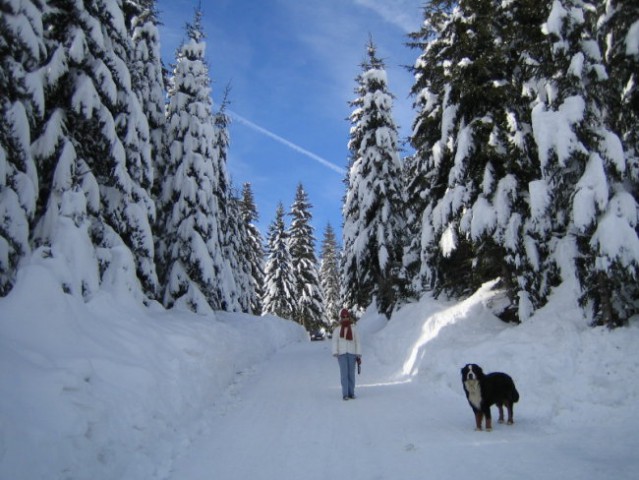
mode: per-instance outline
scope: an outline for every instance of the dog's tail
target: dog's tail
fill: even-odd
[[[519,400],[520,397],[519,394],[513,383],[512,397],[512,401],[513,403],[517,403]]]

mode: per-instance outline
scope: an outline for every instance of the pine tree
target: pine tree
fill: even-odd
[[[218,189],[217,162],[215,147],[215,130],[210,93],[210,78],[204,56],[205,48],[201,23],[201,11],[197,10],[193,24],[187,24],[188,42],[182,45],[178,53],[169,98],[167,121],[169,149],[170,155],[163,179],[162,194],[158,202],[160,223],[163,236],[159,250],[160,261],[164,264],[166,289],[164,293],[164,304],[169,307],[179,301],[193,311],[202,312],[226,308],[220,282],[224,269],[221,251],[217,199],[215,193]]]
[[[418,157],[412,155],[404,158],[402,181],[406,195],[406,233],[404,243],[404,251],[402,257],[401,275],[403,287],[401,294],[402,300],[406,301],[411,298],[415,299],[423,292],[430,288],[425,262],[422,262],[422,219],[424,206],[421,195],[426,186],[421,184],[427,175],[419,170],[426,162],[418,162]]]
[[[606,100],[610,114],[610,123],[612,128],[619,136],[623,145],[627,167],[628,187],[636,200],[639,196],[639,122],[639,4],[630,0],[606,0],[603,4],[603,12],[599,19],[600,28],[598,33],[600,41],[603,45],[604,60],[609,76],[609,86],[611,91]],[[636,300],[639,296],[635,286],[637,282],[635,275],[629,275],[626,268],[622,275],[626,280],[618,283],[619,292],[617,296],[624,301],[625,305],[619,309],[617,322],[622,322],[639,308]]]
[[[528,100],[520,96],[527,78],[525,70],[534,54],[526,51],[526,40],[540,41],[534,32],[539,30],[541,5],[526,0],[506,5],[488,0],[462,1],[453,9],[449,1],[432,2],[425,12],[426,21],[421,31],[413,35],[416,47],[424,49],[414,69],[416,82],[412,90],[418,112],[411,140],[417,154],[409,163],[407,190],[411,206],[409,230],[412,241],[408,246],[404,261],[408,279],[415,275],[414,292],[429,288],[458,295],[469,293],[486,281],[500,276],[514,306],[521,317],[528,317],[530,310],[528,272],[536,269],[529,256],[531,243],[524,227],[529,210],[527,186],[539,176],[531,146]]]
[[[292,319],[296,307],[295,302],[296,286],[291,254],[289,248],[289,241],[284,220],[284,206],[279,202],[275,218],[269,227],[267,242],[267,259],[265,267],[264,288],[264,294],[262,300],[263,314],[270,314],[288,319]]]
[[[502,4],[500,10],[502,20],[501,29],[506,45],[504,52],[510,59],[510,75],[513,95],[507,102],[509,106],[507,115],[508,161],[509,171],[515,175],[520,191],[511,204],[512,212],[511,219],[500,233],[506,253],[507,266],[516,277],[516,281],[505,285],[510,292],[512,317],[521,320],[527,319],[532,313],[546,302],[551,290],[559,281],[557,270],[551,259],[552,230],[548,218],[544,215],[543,188],[540,189],[542,173],[539,165],[537,147],[533,135],[530,103],[535,99],[535,88],[547,50],[541,26],[549,14],[551,1],[521,0],[510,5]],[[507,313],[501,317],[508,320]]]
[[[235,289],[234,295],[236,299],[234,304],[233,311],[241,311],[247,313],[252,313],[251,306],[251,302],[253,298],[252,270],[252,266],[250,262],[251,254],[249,233],[247,227],[242,218],[242,211],[241,198],[232,195],[228,201],[227,210],[229,215],[228,230],[226,230],[226,245],[224,249],[226,258],[233,278],[233,282]]]
[[[436,199],[444,194],[447,184],[447,173],[452,165],[450,125],[442,121],[456,114],[456,107],[450,99],[450,88],[444,89],[446,79],[443,63],[437,57],[447,43],[445,33],[451,22],[450,17],[454,1],[433,1],[424,7],[424,22],[421,30],[413,34],[413,46],[423,51],[412,70],[416,80],[411,92],[414,98],[414,107],[417,113],[413,126],[412,145],[416,152],[405,166],[405,172],[408,210],[407,215],[409,239],[403,261],[404,277],[413,279],[411,289],[417,294],[441,284],[438,274],[441,270],[440,265],[444,256],[440,254],[439,247],[442,230],[433,226],[432,211]]]
[[[388,90],[386,70],[383,61],[376,57],[376,49],[371,39],[367,46],[367,59],[362,65],[362,72],[357,78],[356,98],[351,104],[354,109],[350,117],[351,125],[349,148],[351,156],[347,182],[347,191],[343,210],[344,226],[343,231],[342,284],[344,301],[353,308],[365,308],[376,300],[378,310],[389,316],[397,300],[399,272],[402,252],[402,232],[404,224],[401,171],[397,130],[392,115],[392,96]]]
[[[145,163],[143,186],[153,199],[158,198],[160,181],[166,165],[165,136],[165,98],[164,73],[160,54],[159,23],[155,4],[155,0],[132,0],[124,3],[125,18],[132,44],[130,66],[132,87],[138,99],[142,115],[147,119],[148,129],[148,159]],[[157,228],[158,222],[154,203],[150,212],[152,227]],[[155,294],[159,294],[159,285],[154,285],[147,283],[147,291],[150,295],[153,287]],[[154,242],[158,238],[154,235]]]
[[[117,83],[119,88],[113,114],[117,134],[123,146],[127,171],[131,179],[131,191],[115,205],[111,213],[108,208],[109,202],[105,202],[108,220],[132,252],[136,265],[136,272],[146,294],[153,298],[157,295],[159,287],[155,264],[155,249],[151,225],[155,222],[156,209],[151,190],[153,185],[153,166],[148,119],[134,88],[133,79],[137,76],[130,72],[137,72],[134,65],[135,51],[128,23],[123,11],[116,16],[106,8],[97,7],[96,11],[105,26],[107,34],[107,48],[114,52],[113,67],[116,77],[123,77]]]
[[[137,95],[143,112],[148,121],[150,146],[150,156],[153,166],[154,197],[158,197],[160,181],[166,165],[165,154],[165,96],[164,73],[160,54],[159,23],[155,4],[155,0],[130,0],[124,3],[127,24],[133,44],[131,64],[131,74],[132,88]]]
[[[319,278],[318,265],[315,253],[315,240],[311,223],[312,215],[310,210],[312,206],[309,202],[307,194],[303,188],[302,184],[298,184],[295,199],[290,212],[292,219],[288,234],[289,238],[289,246],[296,286],[295,301],[295,307],[293,319],[310,331],[318,329],[322,324],[322,313],[323,297]]]
[[[63,281],[65,291],[90,297],[101,282],[116,288],[125,288],[135,295],[141,295],[140,280],[152,289],[154,279],[153,246],[149,221],[153,206],[144,184],[148,168],[144,145],[138,142],[137,133],[144,133],[146,119],[140,115],[136,97],[132,92],[127,62],[131,53],[120,0],[105,4],[97,2],[87,4],[50,0],[43,19],[45,38],[49,56],[44,74],[46,111],[33,146],[33,151],[38,163],[41,181],[34,239],[36,246],[42,246],[44,257],[62,257],[69,266],[69,277]],[[94,249],[95,264],[76,265],[77,248]]]
[[[215,134],[214,149],[217,162],[214,167],[217,177],[217,188],[215,192],[218,207],[219,241],[222,246],[222,251],[224,271],[220,280],[223,299],[223,309],[229,311],[247,311],[248,303],[246,287],[248,283],[248,273],[249,267],[245,260],[242,250],[246,234],[239,218],[236,202],[233,196],[231,181],[227,169],[227,156],[230,143],[228,128],[231,119],[226,113],[230,91],[227,86],[221,106],[214,116]]]
[[[42,14],[42,1],[24,1],[20,2],[0,0],[0,88],[0,193],[0,296],[6,295],[12,287],[20,260],[30,253],[29,237],[30,231],[29,224],[35,212],[38,187],[37,169],[31,154],[31,132],[43,112],[43,89],[39,73],[46,55],[43,37]]]
[[[250,183],[244,183],[242,190],[242,195],[240,203],[240,215],[247,233],[246,254],[248,263],[250,267],[250,313],[257,315],[261,315],[262,311],[262,298],[264,294],[264,254],[263,241],[259,230],[255,224],[259,218]]]
[[[477,266],[479,242],[484,243],[486,257],[493,257],[487,252],[495,247],[489,239],[495,224],[489,225],[472,225],[473,209],[490,209],[491,198],[495,191],[497,181],[503,175],[502,171],[503,140],[496,113],[503,101],[504,67],[494,29],[495,7],[491,0],[463,1],[449,14],[438,37],[428,44],[419,73],[419,100],[424,107],[415,129],[414,144],[420,156],[428,162],[430,185],[426,204],[430,211],[430,219],[433,236],[428,239],[439,244],[439,249],[431,248],[436,260],[430,263],[437,266],[437,282],[439,288],[456,294],[467,293],[479,286],[474,274]]]
[[[320,283],[323,294],[323,320],[325,325],[330,326],[335,323],[337,323],[339,312],[341,308],[340,295],[339,258],[339,250],[335,233],[330,223],[326,227],[321,247],[320,258],[320,269],[319,271]]]
[[[609,129],[610,115],[607,106],[607,74],[595,37],[597,16],[592,4],[578,0],[556,0],[544,26],[549,56],[543,64],[544,79],[532,112],[534,133],[554,232],[560,232],[562,240],[554,249],[555,261],[562,270],[563,279],[571,279],[576,273],[582,292],[582,304],[588,306],[595,322],[612,326],[623,324],[637,309],[636,275],[639,264],[639,240],[637,236],[637,207],[635,198],[627,188],[628,170],[621,140]]]

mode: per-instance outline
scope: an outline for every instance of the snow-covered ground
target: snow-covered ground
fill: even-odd
[[[358,322],[364,345],[364,359],[354,401],[341,401],[337,364],[330,354],[329,342],[308,342],[306,333],[290,321],[220,313],[210,317],[138,306],[134,300],[104,292],[85,305],[55,290],[56,282],[46,270],[35,265],[23,270],[19,283],[9,297],[0,300],[0,479],[157,480],[237,479],[266,480],[347,478],[351,480],[396,479],[635,479],[639,471],[637,406],[639,402],[639,325],[613,331],[585,326],[573,301],[574,295],[568,285],[556,292],[550,304],[521,326],[505,325],[490,313],[491,305],[500,300],[487,286],[465,302],[453,303],[426,298],[399,311],[390,322],[369,312]],[[488,371],[501,370],[513,375],[522,398],[515,408],[515,426],[496,425],[492,432],[475,432],[473,415],[461,389],[460,368],[467,362],[479,363]]]

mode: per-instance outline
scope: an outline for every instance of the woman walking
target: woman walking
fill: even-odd
[[[345,308],[340,311],[340,324],[334,329],[332,339],[332,350],[333,356],[337,357],[340,370],[340,374],[343,400],[355,399],[355,366],[361,362],[361,354],[359,338],[352,316],[348,309]]]

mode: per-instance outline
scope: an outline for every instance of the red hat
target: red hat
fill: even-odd
[[[348,309],[344,308],[340,310],[340,318],[350,317],[350,313]]]

